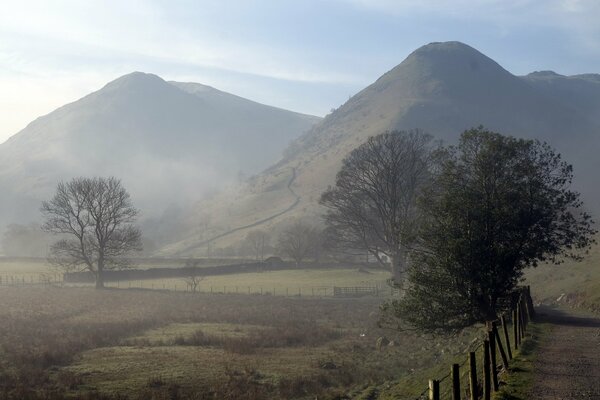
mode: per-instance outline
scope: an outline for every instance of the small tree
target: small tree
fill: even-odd
[[[263,261],[264,259],[265,251],[268,247],[271,239],[269,234],[267,232],[260,230],[253,230],[247,234],[245,240],[248,244],[252,250],[257,260]]]
[[[440,166],[440,173],[432,187],[422,198],[422,205],[426,218],[421,231],[424,251],[415,254],[410,274],[410,283],[405,298],[392,304],[396,314],[422,330],[434,332],[455,331],[477,322],[496,319],[502,307],[500,300],[512,292],[523,274],[523,270],[544,261],[560,262],[563,257],[580,258],[578,251],[588,248],[593,241],[594,230],[590,216],[583,212],[579,194],[571,190],[572,169],[548,144],[504,136],[479,128],[464,132],[457,148],[450,148]]]
[[[128,193],[117,178],[81,178],[74,179],[67,183],[59,183],[54,197],[50,200],[42,203],[41,211],[45,218],[45,222],[42,228],[47,232],[61,235],[62,238],[51,246],[50,262],[68,271],[79,270],[87,270],[94,274],[97,288],[104,288],[104,271],[111,269],[128,267],[128,260],[124,257],[132,251],[141,251],[141,231],[133,224],[139,212],[133,206]]]
[[[337,174],[335,186],[330,188],[321,196],[320,203],[328,209],[325,215],[327,242],[346,249],[367,251],[375,257],[383,264],[382,255],[387,256],[391,261],[393,278],[396,283],[402,282],[406,268],[409,253],[416,244],[417,230],[421,217],[416,205],[419,196],[430,181],[431,175],[430,169],[435,152],[432,143],[432,137],[420,131],[391,131],[369,138],[365,143],[353,151],[343,162],[342,168]]]
[[[305,259],[315,256],[318,252],[320,234],[318,229],[308,224],[297,221],[283,231],[278,239],[278,249],[281,254],[294,260],[297,267]]]
[[[200,283],[204,280],[205,276],[202,273],[201,268],[198,267],[199,262],[196,260],[188,260],[185,266],[185,270],[187,275],[183,280],[190,289],[194,293],[198,291]]]

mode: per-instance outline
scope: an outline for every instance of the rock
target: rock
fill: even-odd
[[[377,350],[381,350],[384,347],[388,346],[390,342],[385,336],[381,336],[383,337],[379,337],[376,342],[376,346]]]
[[[388,347],[394,347],[396,346],[396,342],[393,340],[392,340],[388,343]]]
[[[321,364],[320,367],[322,369],[331,370],[336,369],[338,368],[336,364],[330,361],[329,361]]]

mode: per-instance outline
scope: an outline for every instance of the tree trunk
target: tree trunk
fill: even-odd
[[[96,276],[96,286],[95,284],[96,289],[103,289],[104,287],[104,277],[102,273],[97,273]]]
[[[99,259],[97,267],[96,280],[96,286],[95,284],[96,289],[103,289],[104,287],[104,268],[103,261]]]
[[[402,250],[398,250],[393,253],[390,257],[392,277],[396,285],[402,285],[405,278],[407,263],[406,253]]]

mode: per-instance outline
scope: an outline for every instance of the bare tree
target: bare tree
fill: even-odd
[[[187,275],[183,280],[190,289],[194,293],[198,291],[200,283],[204,280],[205,276],[202,273],[201,268],[198,267],[199,262],[196,260],[187,260],[185,267],[186,272],[187,270]]]
[[[407,266],[409,252],[413,249],[417,241],[416,232],[421,218],[416,203],[418,197],[431,179],[431,169],[435,153],[431,136],[419,131],[391,131],[369,138],[367,142],[355,149],[343,162],[342,168],[337,175],[335,185],[322,194],[320,203],[327,208],[325,218],[328,243],[333,243],[339,247],[359,251],[367,251],[383,263],[383,255],[390,258],[393,278],[396,283],[401,283]]]
[[[262,230],[253,230],[247,234],[245,240],[249,245],[253,251],[257,261],[258,260],[263,261],[265,253],[266,248],[269,246],[271,238],[269,234]]]
[[[293,259],[298,267],[304,259],[313,257],[318,253],[320,233],[318,229],[308,224],[297,221],[282,232],[278,239],[278,249],[281,253],[283,255]]]
[[[133,206],[128,193],[122,186],[120,180],[113,177],[107,178],[89,178],[79,177],[67,183],[62,182],[58,184],[56,192],[52,200],[42,202],[41,211],[46,219],[42,229],[47,232],[61,235],[61,239],[52,245],[50,259],[52,263],[69,271],[89,271],[94,274],[97,288],[104,288],[104,272],[107,270],[128,267],[129,263],[126,255],[133,251],[141,251],[141,231],[133,224],[139,212]]]

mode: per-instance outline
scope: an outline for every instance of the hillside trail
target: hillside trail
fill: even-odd
[[[299,204],[301,197],[293,190],[292,186],[296,178],[296,168],[292,168],[292,175],[287,184],[287,189],[295,200],[286,208],[269,216],[249,224],[237,227],[217,235],[188,247],[176,253],[178,254],[182,254],[208,244],[216,240],[232,234],[242,230],[253,228],[266,223],[291,211]]]
[[[572,311],[562,311],[551,309],[541,308],[537,321],[551,324],[551,330],[538,351],[538,355],[534,363],[534,382],[531,393],[530,400],[571,400],[600,399],[600,318]]]

